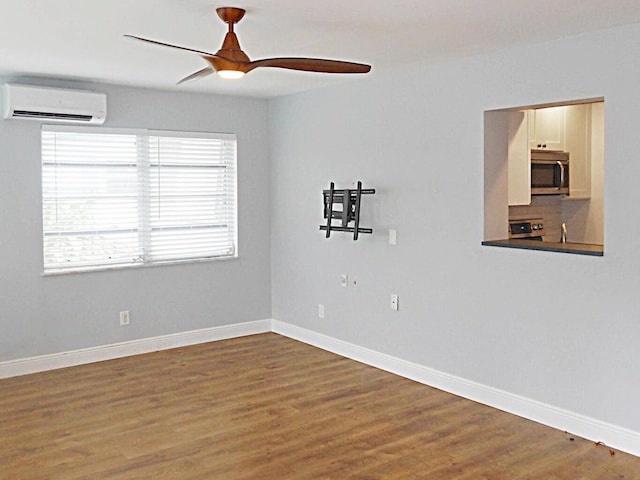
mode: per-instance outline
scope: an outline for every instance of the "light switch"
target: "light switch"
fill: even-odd
[[[397,231],[394,229],[390,229],[389,232],[389,244],[392,245],[396,245],[397,243]]]

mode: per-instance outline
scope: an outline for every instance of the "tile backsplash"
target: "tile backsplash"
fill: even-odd
[[[562,202],[562,197],[554,195],[547,195],[543,196],[531,196],[531,205],[517,206],[509,206],[509,219],[514,220],[536,218],[542,218],[544,222],[545,234],[544,239],[547,241],[559,241],[561,232],[561,225],[563,221]]]

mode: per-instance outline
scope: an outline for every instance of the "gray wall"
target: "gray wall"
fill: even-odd
[[[637,355],[640,342],[640,224],[636,208],[640,203],[640,113],[640,24],[431,66],[420,66],[387,76],[273,100],[270,105],[272,184],[272,301],[273,317],[329,336],[636,431],[640,431],[640,362]],[[483,112],[487,110],[603,96],[606,103],[605,256],[601,258],[480,246],[483,232]],[[323,222],[321,190],[332,181],[344,189],[358,179],[378,192],[363,199],[362,225],[374,227],[374,234],[354,242],[348,235],[337,233],[327,240],[317,226]],[[387,233],[390,228],[398,230],[398,246],[388,246]],[[389,308],[390,293],[400,294],[400,312]],[[342,289],[339,280],[343,272],[358,282]],[[326,318],[318,319],[318,303],[325,304]]]
[[[46,354],[209,327],[270,318],[270,258],[268,127],[268,103],[264,100],[166,92],[92,84],[93,90],[106,92],[108,96],[108,120],[104,127],[124,127],[237,133],[238,143],[239,227],[239,259],[234,260],[42,277],[42,244],[40,176],[40,122],[0,121],[0,361]],[[131,310],[131,326],[120,328],[118,314],[119,310]]]

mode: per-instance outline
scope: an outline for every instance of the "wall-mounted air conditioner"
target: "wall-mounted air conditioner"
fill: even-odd
[[[5,84],[2,88],[2,101],[3,117],[7,119],[29,119],[52,122],[103,124],[106,118],[106,94],[79,90],[73,90],[12,84]]]

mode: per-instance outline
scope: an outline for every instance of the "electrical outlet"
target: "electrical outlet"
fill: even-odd
[[[341,274],[340,277],[340,282],[341,286],[346,288],[348,284],[348,275],[346,274]]]
[[[391,309],[395,311],[399,310],[399,298],[397,294],[391,294]]]
[[[119,314],[120,325],[122,326],[126,326],[130,324],[130,312],[128,311],[121,311]]]
[[[320,318],[324,318],[325,314],[324,304],[318,304],[318,317]]]

